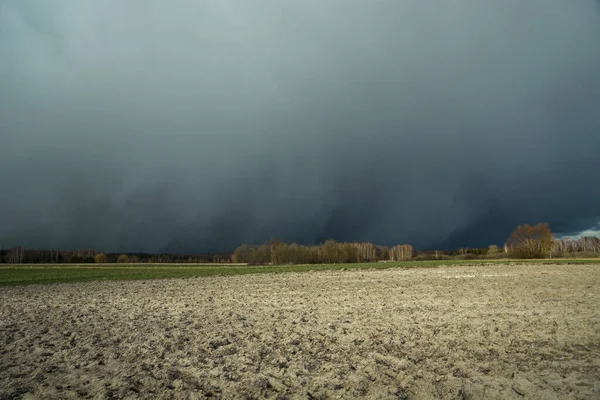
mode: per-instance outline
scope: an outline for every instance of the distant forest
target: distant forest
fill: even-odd
[[[104,253],[91,249],[67,251],[52,250],[26,249],[18,246],[5,250],[0,250],[0,263],[9,264],[59,264],[70,263],[74,264],[97,263],[210,263],[226,263],[231,262],[231,253],[219,254],[159,254],[137,253],[122,254],[120,253]]]
[[[102,264],[107,263],[233,263],[256,264],[312,264],[378,262],[416,260],[457,260],[505,258],[595,257],[600,257],[600,237],[584,237],[576,239],[554,239],[546,223],[532,226],[528,225],[519,225],[511,234],[503,246],[491,245],[485,248],[462,248],[454,250],[426,250],[416,251],[413,246],[406,244],[391,247],[375,245],[371,243],[342,243],[330,240],[320,245],[310,246],[285,243],[275,239],[261,245],[251,245],[243,244],[231,253],[207,254],[158,254],[136,253],[123,254],[115,253],[103,253],[92,249],[68,251],[29,249],[16,247],[0,251],[0,263],[9,264],[58,264],[71,263],[75,264],[94,263]]]

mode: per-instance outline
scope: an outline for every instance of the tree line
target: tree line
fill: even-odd
[[[463,248],[452,250],[426,250],[416,251],[414,247],[408,244],[398,245],[390,248],[365,242],[357,243],[346,243],[329,240],[319,245],[300,245],[296,243],[288,244],[275,239],[261,245],[242,244],[233,253],[211,254],[161,254],[131,253],[127,254],[111,253],[106,254],[90,249],[84,249],[69,251],[25,249],[19,246],[0,251],[0,263],[11,264],[51,264],[72,263],[76,264],[93,263],[242,263],[253,264],[309,264],[352,263],[390,261],[421,260],[480,259],[491,258],[513,258],[588,257],[600,257],[600,238],[596,237],[566,238],[554,239],[548,224],[541,223],[536,225],[519,225],[510,235],[502,247],[493,244],[484,248]]]
[[[159,254],[137,253],[122,254],[120,253],[104,253],[91,249],[67,251],[31,249],[26,249],[19,246],[8,249],[0,250],[0,264],[63,264],[67,263],[78,264],[107,263],[226,263],[231,262],[231,253],[207,254]]]
[[[571,254],[584,253],[600,253],[600,238],[596,237],[583,237],[576,239],[561,239],[555,240],[553,251],[554,255],[559,256],[563,256]]]
[[[341,243],[333,240],[329,240],[320,245],[313,246],[301,245],[296,243],[288,244],[273,238],[269,243],[256,246],[243,244],[236,249],[232,256],[232,261],[236,263],[261,264],[317,264],[374,262],[391,260],[396,261],[412,259],[415,249],[409,245],[401,245],[390,248],[369,243]]]
[[[555,239],[552,234],[547,223],[540,223],[536,225],[519,225],[510,235],[505,245],[506,251],[511,254],[514,258],[540,258],[563,257],[585,256],[590,257],[596,257],[600,256],[600,238],[593,236],[574,238],[569,238]]]
[[[427,250],[417,251],[410,244],[398,245],[390,248],[369,243],[343,243],[330,240],[315,246],[309,246],[284,243],[274,239],[264,245],[254,245],[242,244],[233,253],[232,260],[237,263],[260,264],[316,264],[419,260],[486,259],[509,258],[526,259],[585,256],[590,257],[600,257],[600,237],[585,237],[574,239],[555,239],[547,223],[540,223],[535,225],[518,225],[501,248],[494,244],[484,248],[462,248],[454,250]]]

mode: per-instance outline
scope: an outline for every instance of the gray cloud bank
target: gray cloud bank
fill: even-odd
[[[594,227],[600,219],[600,7],[598,1],[531,0],[481,1],[360,0],[298,1],[260,0],[129,0],[81,1],[5,0],[0,3],[0,244],[72,249],[90,247],[111,251],[185,252],[229,250],[243,242],[261,242],[272,237],[309,244],[330,238],[386,244],[409,243],[421,248],[501,244],[515,224],[548,221],[555,232],[574,233]]]

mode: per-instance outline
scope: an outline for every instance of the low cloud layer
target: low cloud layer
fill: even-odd
[[[274,0],[141,1],[7,0],[0,3],[0,244],[64,249],[90,247],[107,251],[190,252],[230,250],[242,242],[259,243],[273,237],[308,244],[331,239],[388,244],[409,243],[422,248],[501,245],[516,223],[548,222],[555,233],[574,234],[595,227],[600,219],[600,7],[598,1],[529,0],[436,2],[384,0],[371,2],[348,0],[282,2]]]

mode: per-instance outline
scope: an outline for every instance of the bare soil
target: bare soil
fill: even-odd
[[[7,398],[271,398],[419,398],[480,399],[484,398],[585,399],[600,398],[600,265],[529,265],[525,266],[483,266],[272,274],[165,280],[42,285],[0,288],[0,398]]]

